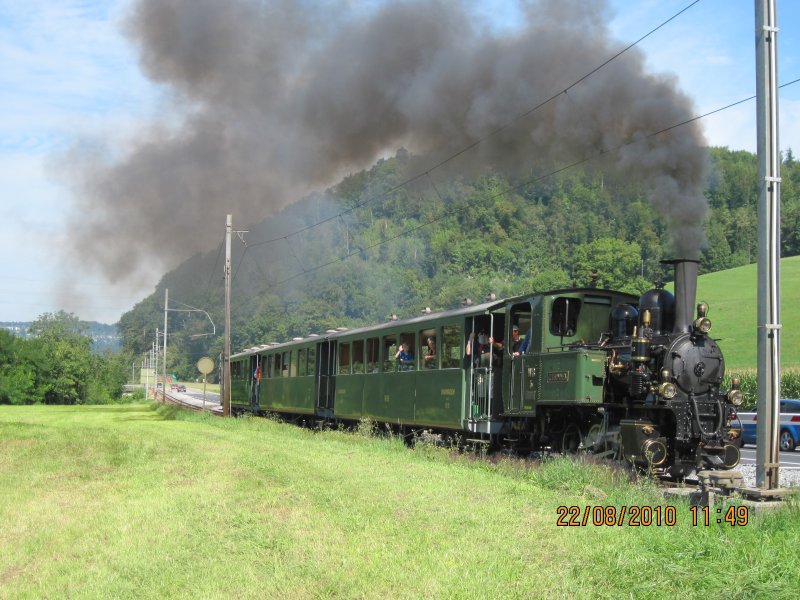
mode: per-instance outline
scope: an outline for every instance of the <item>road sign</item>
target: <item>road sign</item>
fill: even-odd
[[[207,357],[203,357],[198,360],[196,365],[199,372],[205,375],[207,375],[213,371],[215,367],[213,359]]]

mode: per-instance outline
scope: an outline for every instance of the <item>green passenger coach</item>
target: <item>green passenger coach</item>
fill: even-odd
[[[586,419],[580,408],[602,403],[607,353],[590,347],[585,342],[597,343],[608,330],[610,309],[621,303],[636,304],[634,296],[594,289],[578,289],[493,301],[357,329],[330,330],[322,335],[251,348],[232,357],[232,406],[235,411],[268,412],[321,419],[354,421],[366,418],[404,428],[423,428],[458,431],[486,439],[499,435],[532,434],[535,419],[556,416],[562,420]],[[524,346],[524,352],[514,352],[514,344]],[[516,343],[514,329],[519,333]]]

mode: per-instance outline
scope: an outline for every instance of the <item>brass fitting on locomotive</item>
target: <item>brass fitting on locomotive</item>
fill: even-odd
[[[634,334],[631,340],[631,360],[636,363],[647,363],[650,359],[650,341],[645,335],[650,325],[650,311],[646,309],[642,312],[641,319],[642,326],[641,331],[641,335],[637,335],[635,328]]]
[[[743,393],[740,388],[741,382],[740,378],[736,377],[732,377],[732,386],[727,395],[727,400],[736,407],[740,406],[743,402],[744,397]]]
[[[706,303],[699,303],[697,306],[697,317],[694,323],[695,332],[705,335],[709,333],[712,325],[711,320],[706,316],[709,308]]]
[[[661,382],[657,389],[659,396],[660,396],[667,400],[674,398],[677,394],[677,387],[674,382],[671,381],[672,377],[672,372],[668,369],[662,369],[661,374]]]

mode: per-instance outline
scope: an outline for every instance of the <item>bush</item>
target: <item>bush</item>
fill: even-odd
[[[737,376],[740,380],[740,388],[744,394],[743,410],[751,410],[755,408],[758,398],[757,371],[753,370],[748,370],[732,373],[727,373],[722,384],[722,389],[726,390],[730,389],[732,376]],[[800,370],[796,369],[784,369],[781,373],[781,398],[800,398]]]

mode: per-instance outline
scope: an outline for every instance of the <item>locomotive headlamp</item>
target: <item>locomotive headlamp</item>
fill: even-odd
[[[739,389],[732,389],[728,392],[727,397],[728,401],[735,406],[739,406],[742,404],[744,397],[743,392]]]
[[[740,388],[741,383],[741,379],[738,377],[733,377],[732,380],[732,389],[737,390]]]
[[[697,318],[694,323],[695,331],[696,331],[702,334],[707,334],[711,328],[711,321],[707,318],[708,308],[709,308],[707,304],[702,302],[697,305]]]
[[[700,317],[694,322],[695,330],[703,334],[707,334],[711,329],[712,324],[710,319],[706,317]]]
[[[666,399],[670,399],[674,398],[677,394],[677,388],[675,384],[671,382],[664,382],[659,385],[658,390],[659,395]]]

